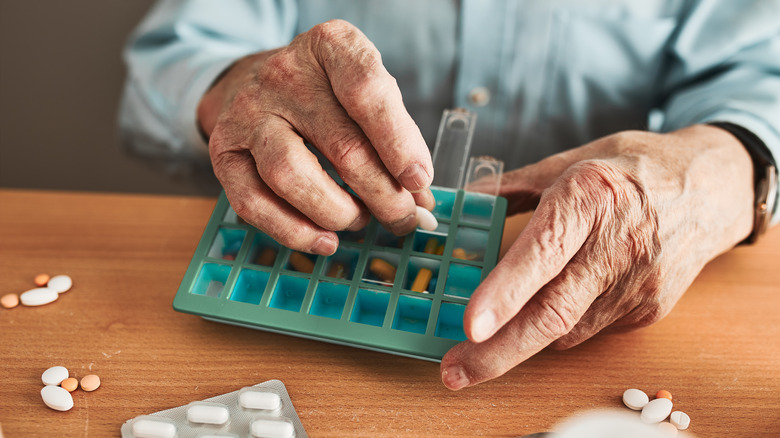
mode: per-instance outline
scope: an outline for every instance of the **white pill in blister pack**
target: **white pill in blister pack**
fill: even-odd
[[[267,391],[263,391],[252,388],[243,388],[239,394],[239,403],[242,408],[249,409],[270,410],[274,411],[281,408],[281,399],[279,395],[273,392]]]
[[[164,419],[145,417],[138,417],[133,421],[131,429],[133,438],[174,438],[176,435],[177,429],[174,423]]]
[[[293,426],[290,422],[283,419],[258,418],[252,421],[250,429],[252,436],[256,438],[293,438],[295,435],[295,431]]]
[[[212,403],[198,402],[192,402],[187,409],[187,420],[194,423],[203,424],[221,425],[226,424],[230,417],[228,408],[224,405]]]

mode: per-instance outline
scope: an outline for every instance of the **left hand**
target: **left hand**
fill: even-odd
[[[454,390],[496,378],[547,346],[563,349],[577,345],[604,329],[619,331],[644,327],[665,317],[708,261],[742,241],[752,230],[753,179],[751,159],[740,142],[729,133],[716,127],[697,125],[667,134],[629,131],[608,136],[509,173],[502,178],[500,195],[509,199],[508,215],[536,208],[531,220],[502,260],[473,294],[464,315],[464,329],[469,339],[453,347],[441,360],[442,383]]]

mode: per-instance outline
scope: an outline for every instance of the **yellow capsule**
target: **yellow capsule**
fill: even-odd
[[[453,251],[452,255],[454,258],[463,259],[467,259],[467,255],[466,251],[462,248],[455,248]]]
[[[412,285],[411,290],[417,292],[426,292],[432,277],[432,270],[425,268],[421,268],[418,272]]]
[[[273,265],[276,258],[277,253],[274,249],[269,247],[264,249],[260,255],[256,258],[256,264],[260,265],[269,266]]]
[[[375,258],[371,262],[369,267],[370,271],[383,281],[389,283],[393,283],[395,278],[396,273],[396,269],[393,265],[383,259]]]
[[[314,262],[302,253],[298,252],[292,252],[289,258],[290,263],[294,269],[300,272],[311,274],[314,269]]]
[[[436,254],[437,251],[439,247],[439,243],[437,239],[432,237],[427,240],[423,253],[424,252],[430,254]]]

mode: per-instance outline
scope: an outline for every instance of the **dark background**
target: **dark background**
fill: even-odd
[[[153,0],[0,0],[0,188],[19,188],[185,194],[189,195],[214,194],[213,186],[208,189],[185,176],[173,176],[143,160],[128,155],[120,145],[117,127],[117,110],[126,71],[121,56],[126,38],[152,4]]]

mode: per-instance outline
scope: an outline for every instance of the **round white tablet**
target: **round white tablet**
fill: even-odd
[[[672,410],[673,405],[671,400],[664,398],[658,398],[651,401],[642,408],[641,419],[646,423],[659,423],[668,417]]]
[[[690,417],[685,413],[681,411],[673,411],[670,416],[670,423],[674,425],[677,429],[681,430],[685,430],[689,427],[690,423]]]
[[[60,411],[66,411],[71,409],[74,405],[72,396],[68,391],[61,387],[52,385],[48,385],[41,389],[41,395],[44,402],[49,408]]]
[[[649,398],[646,393],[638,389],[627,389],[623,394],[623,403],[631,409],[636,410],[641,410],[644,406],[648,404]]]
[[[68,291],[72,286],[72,280],[70,276],[66,275],[58,275],[51,278],[48,282],[47,286],[50,288],[55,290],[59,293],[63,293]]]
[[[65,367],[61,366],[55,366],[49,368],[43,372],[42,377],[42,381],[44,385],[60,385],[62,381],[63,381],[69,377],[69,371]]]

